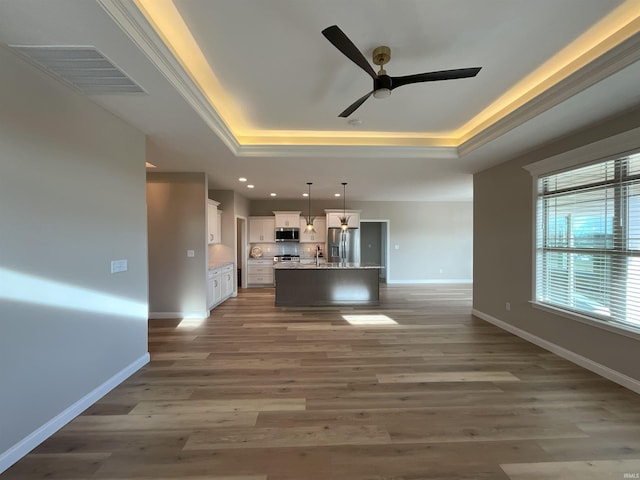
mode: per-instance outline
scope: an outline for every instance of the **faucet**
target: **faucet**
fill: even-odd
[[[321,246],[317,245],[316,250],[315,259],[316,267],[319,266],[319,261],[320,247]]]

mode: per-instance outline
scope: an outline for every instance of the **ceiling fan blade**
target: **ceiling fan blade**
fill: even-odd
[[[341,117],[345,118],[349,116],[363,104],[374,92],[375,91],[371,91],[359,99],[351,105],[341,113],[340,112],[339,117]]]
[[[372,67],[359,50],[337,25],[333,25],[324,29],[322,33],[330,42],[348,58],[370,75],[375,80],[377,76]]]
[[[440,71],[418,74],[396,77],[391,77],[391,90],[398,87],[409,84],[414,83],[455,79],[472,77],[476,76],[481,69],[481,67],[477,67],[473,68],[469,68],[449,70]]]

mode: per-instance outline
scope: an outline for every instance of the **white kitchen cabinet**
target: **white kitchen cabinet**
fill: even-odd
[[[359,228],[360,224],[360,210],[325,210],[326,214],[327,224],[327,228],[339,228],[341,225],[340,218],[346,215],[348,218],[348,224],[349,228]]]
[[[275,221],[274,217],[249,217],[249,243],[275,243]]]
[[[213,201],[215,200],[208,199],[207,204],[207,232],[208,230],[207,243],[211,244],[221,243],[221,216],[222,212],[218,210],[219,202]]]
[[[223,266],[221,274],[222,294],[222,300],[229,298],[233,293],[233,283],[234,273],[233,275],[234,265],[232,264]]]
[[[305,218],[300,218],[300,243],[325,243],[326,241],[327,227],[326,218],[322,217],[317,217],[312,220],[315,229],[315,233],[306,231],[307,219]]]
[[[215,282],[214,283],[214,305],[216,305],[222,301],[222,292],[221,273],[218,269],[218,273],[216,277],[214,277]]]
[[[209,269],[207,277],[207,305],[209,309],[210,309],[220,302],[222,297],[221,282],[221,271],[220,267],[215,269]]]
[[[275,219],[275,228],[299,228],[301,211],[274,211]]]
[[[229,263],[216,268],[209,268],[207,276],[207,305],[209,310],[210,310],[231,296],[232,296],[234,289],[234,272],[235,264]]]
[[[248,286],[273,286],[273,261],[269,259],[250,259],[248,262]]]

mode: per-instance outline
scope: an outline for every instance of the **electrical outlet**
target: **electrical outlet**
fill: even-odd
[[[187,250],[187,257],[191,257],[190,258],[195,256],[195,251],[193,250]]]
[[[506,311],[510,311],[511,310],[511,306],[510,302],[506,302],[505,305],[505,309]]]

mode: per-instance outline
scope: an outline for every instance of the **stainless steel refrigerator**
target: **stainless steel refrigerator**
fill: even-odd
[[[360,233],[358,228],[350,228],[346,230],[332,227],[328,229],[328,236],[327,240],[328,252],[328,256],[327,261],[334,263],[344,262],[351,263],[360,263]]]

